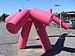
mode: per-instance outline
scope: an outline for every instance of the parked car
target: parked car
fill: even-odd
[[[66,20],[64,21],[70,25],[70,29],[75,29],[75,20],[68,20],[70,21]]]
[[[72,24],[70,25],[72,25],[72,29],[75,29],[75,20],[71,20]]]

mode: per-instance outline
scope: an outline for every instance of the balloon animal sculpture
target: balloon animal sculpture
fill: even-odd
[[[46,53],[47,50],[52,48],[51,44],[48,38],[48,36],[46,32],[45,27],[51,23],[52,21],[58,24],[59,26],[60,24],[62,28],[67,29],[69,28],[69,25],[59,18],[57,16],[53,15],[51,11],[42,11],[44,10],[33,8],[35,9],[26,9],[20,10],[7,17],[6,18],[5,23],[6,21],[6,27],[9,32],[15,34],[22,28],[21,34],[20,34],[18,42],[18,48],[25,48],[26,46],[26,45],[30,31],[32,24],[33,23],[36,29],[39,36],[40,41],[41,39],[42,47],[45,51]]]

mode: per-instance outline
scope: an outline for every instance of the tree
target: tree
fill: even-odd
[[[10,15],[3,13],[0,17],[0,22],[3,21],[5,22],[5,18]]]

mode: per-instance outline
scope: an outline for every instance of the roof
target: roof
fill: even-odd
[[[64,16],[70,16],[75,17],[75,11],[64,12],[64,11],[60,13]],[[59,13],[59,15],[60,15],[60,14]]]
[[[61,14],[75,14],[75,11],[71,11],[69,12],[61,12]]]

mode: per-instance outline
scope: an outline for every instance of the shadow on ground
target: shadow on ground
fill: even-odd
[[[75,53],[75,48],[68,47],[64,47],[65,37],[68,37],[66,36],[71,37],[72,37],[72,36],[68,36],[68,34],[66,33],[63,34],[59,36],[60,35],[57,35],[54,37],[58,36],[59,38],[55,44],[56,45],[52,45],[53,48],[48,50],[43,54],[40,56],[53,56],[60,53],[62,51],[70,52],[71,53]],[[26,49],[31,48],[35,49],[36,48],[42,48],[42,46],[40,45],[34,45],[32,46],[27,46]],[[53,37],[55,36],[51,36],[49,37]],[[73,36],[73,37],[74,37],[75,36]]]

